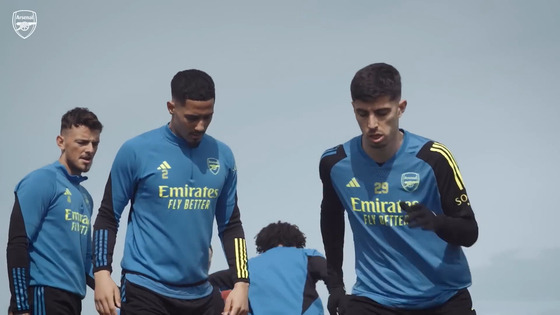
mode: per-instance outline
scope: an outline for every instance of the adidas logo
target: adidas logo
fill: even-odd
[[[162,177],[163,179],[167,179],[168,177],[168,170],[172,168],[171,167],[166,161],[161,162],[163,163],[156,169],[162,171]]]
[[[66,197],[67,195],[67,202],[70,203],[71,203],[71,195],[72,195],[69,189],[67,188],[66,187],[64,194]]]
[[[347,187],[357,188],[360,187],[360,186],[356,179],[353,177],[348,183],[346,186]]]
[[[159,170],[166,170],[171,169],[171,166],[165,161],[163,161],[161,165],[156,169]]]

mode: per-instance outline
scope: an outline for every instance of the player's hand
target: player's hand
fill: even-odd
[[[410,206],[405,202],[401,201],[399,204],[401,209],[407,212],[407,216],[405,220],[411,228],[419,227],[425,230],[438,231],[442,223],[442,217],[437,215],[432,211],[423,205],[421,204],[415,204]]]
[[[243,282],[236,282],[234,286],[233,290],[230,292],[225,302],[225,306],[222,315],[244,315],[248,314],[249,309],[248,302],[248,293],[249,283]]]
[[[330,315],[338,315],[336,314],[344,315],[346,312],[346,293],[343,287],[335,288],[330,291],[330,294],[328,299],[327,308]]]
[[[99,314],[104,315],[117,315],[117,307],[121,308],[120,297],[120,293],[118,287],[112,279],[109,271],[105,270],[100,270],[94,274],[95,282],[95,287],[94,296],[96,309]]]

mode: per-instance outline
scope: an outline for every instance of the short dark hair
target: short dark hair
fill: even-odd
[[[199,101],[207,101],[215,98],[215,86],[211,77],[206,73],[200,70],[194,69],[187,70],[181,71],[174,76],[171,82],[171,90],[172,98],[181,103],[181,105],[185,103],[187,99]]]
[[[351,82],[351,93],[352,101],[358,100],[360,101],[369,102],[374,101],[381,97],[389,97],[390,101],[398,100],[401,96],[401,78],[397,69],[389,64],[383,63],[374,63],[363,68],[358,71]]]
[[[272,223],[265,227],[256,235],[255,239],[256,239],[255,243],[257,247],[257,253],[263,253],[270,249],[281,245],[287,247],[294,247],[301,248],[305,247],[306,241],[305,235],[299,230],[298,226],[288,223],[279,221],[276,223]]]
[[[103,126],[98,119],[96,115],[87,108],[81,107],[77,107],[70,110],[63,115],[61,119],[61,132],[66,129],[70,129],[74,127],[84,126],[90,128],[88,129],[102,132]]]

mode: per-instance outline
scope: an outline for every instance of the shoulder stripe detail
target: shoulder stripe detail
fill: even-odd
[[[246,243],[245,239],[241,238],[235,238],[235,254],[236,262],[237,278],[244,279],[248,279],[247,256]]]
[[[337,150],[340,145],[338,145],[329,149],[325,150],[325,152],[323,153],[321,158],[335,154],[336,154]]]
[[[459,190],[463,190],[464,188],[463,180],[461,174],[457,165],[451,153],[443,144],[434,142],[431,147],[430,150],[431,151],[440,153],[447,161],[453,171],[455,180]]]

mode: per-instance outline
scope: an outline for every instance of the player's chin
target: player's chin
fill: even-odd
[[[85,164],[81,166],[80,171],[83,172],[88,172],[91,168],[91,163],[87,164]]]
[[[201,140],[201,138],[195,138],[197,139],[190,138],[192,139],[189,139],[188,143],[190,147],[196,147],[200,144]]]
[[[376,142],[370,141],[370,146],[375,149],[380,149],[386,147],[386,143],[384,142]]]

